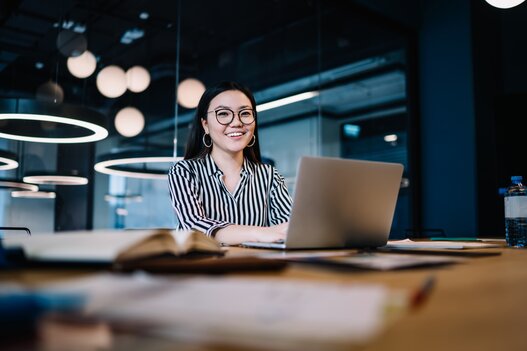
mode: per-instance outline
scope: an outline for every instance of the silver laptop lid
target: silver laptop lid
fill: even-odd
[[[358,248],[384,246],[388,240],[403,172],[403,165],[394,163],[377,162],[321,157],[302,157],[299,164],[293,205],[285,248],[307,248],[354,247]]]

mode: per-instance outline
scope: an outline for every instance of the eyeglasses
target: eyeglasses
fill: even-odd
[[[207,113],[215,112],[216,118],[218,122],[223,125],[228,125],[233,122],[234,116],[234,112],[230,109],[224,108],[213,110],[214,111],[208,111]],[[255,120],[255,114],[253,109],[240,109],[237,114],[242,124],[247,125],[252,124]]]

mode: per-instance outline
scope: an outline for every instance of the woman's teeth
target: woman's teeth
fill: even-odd
[[[228,133],[227,136],[232,137],[236,137],[241,136],[245,133],[237,132],[233,132],[235,133]]]

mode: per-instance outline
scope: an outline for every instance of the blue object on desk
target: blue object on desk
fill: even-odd
[[[66,294],[48,293],[25,291],[0,291],[0,329],[0,338],[14,338],[33,333],[35,330],[38,319],[46,312],[67,312],[76,311],[84,305],[85,297],[77,294]]]

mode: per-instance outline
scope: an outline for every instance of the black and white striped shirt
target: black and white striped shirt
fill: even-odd
[[[264,164],[257,164],[245,159],[240,173],[241,178],[234,192],[230,194],[223,181],[223,173],[214,162],[211,156],[207,154],[204,158],[183,160],[172,166],[168,174],[170,194],[173,206],[179,221],[179,228],[197,230],[212,235],[215,230],[233,224],[259,226],[268,226],[288,222],[291,209],[292,201],[285,185],[284,179],[273,166]]]

